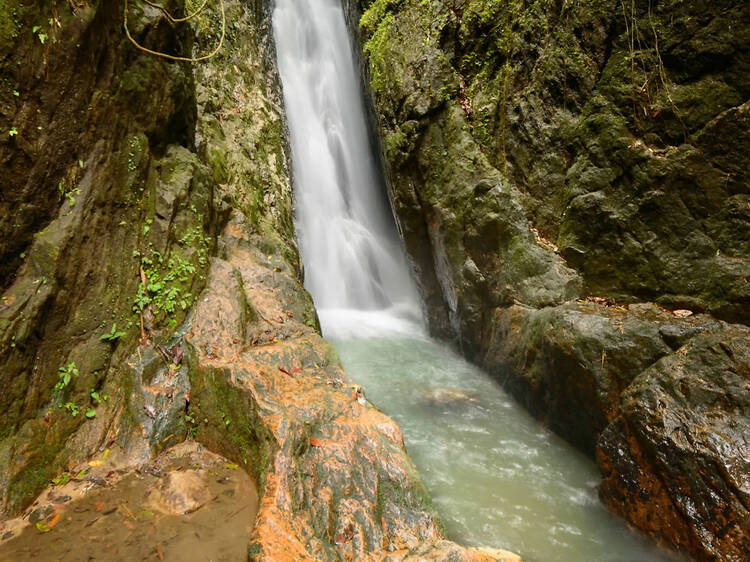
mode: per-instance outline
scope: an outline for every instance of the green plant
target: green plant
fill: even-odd
[[[53,480],[52,481],[53,485],[55,486],[59,486],[63,485],[68,482],[71,476],[70,474],[66,472],[61,476]]]
[[[137,294],[134,301],[133,310],[134,312],[139,313],[143,311],[151,302],[151,297],[147,294],[146,290],[143,285],[139,285]]]
[[[68,402],[64,404],[64,408],[69,412],[72,417],[76,417],[77,416],[79,412],[79,408],[75,403],[71,402]]]
[[[16,127],[14,125],[9,131],[9,137],[15,137],[18,133],[18,131]]]
[[[89,419],[94,418],[96,415],[96,413],[94,409],[90,407],[88,407],[85,413],[85,417]]]
[[[32,31],[33,34],[36,35],[40,42],[40,43],[44,44],[48,36],[45,33],[41,32],[41,27],[39,26],[33,26]]]
[[[147,256],[136,249],[131,256],[135,258],[140,258],[140,267],[145,278],[145,284],[140,284],[133,305],[133,312],[140,313],[149,305],[153,303],[154,315],[162,313],[168,318],[171,329],[176,326],[176,319],[172,316],[178,308],[184,311],[192,304],[193,298],[192,294],[186,291],[190,286],[197,271],[196,265],[186,258],[176,253],[172,253],[167,260],[159,251],[151,249]],[[206,265],[209,240],[203,236],[201,229],[197,228],[183,236],[180,242],[181,246],[197,248],[198,252],[197,260],[200,265]],[[144,229],[149,228],[151,221],[147,220]]]
[[[58,191],[62,197],[68,199],[70,207],[74,206],[76,202],[76,196],[80,194],[80,189],[76,187],[77,188],[67,188],[65,180],[61,180],[58,184]]]
[[[59,367],[59,379],[54,388],[54,392],[59,392],[68,386],[73,376],[78,376],[79,372],[76,366],[75,362],[71,362],[64,366]]]
[[[117,341],[121,337],[125,335],[125,332],[117,330],[117,325],[115,322],[112,326],[111,331],[100,336],[100,340],[104,341],[113,342]]]

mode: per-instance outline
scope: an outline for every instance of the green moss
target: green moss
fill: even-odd
[[[393,44],[391,34],[391,29],[394,19],[392,14],[388,13],[378,24],[370,39],[365,43],[364,50],[368,57],[371,86],[376,94],[384,97],[389,94],[392,82],[399,83],[400,79],[392,70],[393,61],[397,58],[393,52]]]
[[[397,7],[402,3],[402,0],[374,0],[370,5],[360,19],[359,26],[363,33],[368,36],[372,36],[388,11]]]
[[[271,437],[259,431],[256,422],[256,406],[249,395],[230,382],[226,371],[220,370],[190,368],[191,395],[190,414],[199,424],[196,439],[246,468],[258,481],[261,488],[265,480],[265,474],[271,453],[270,448]]]
[[[18,2],[11,0],[0,0],[0,49],[9,49],[17,39],[21,28],[21,25],[17,14]]]

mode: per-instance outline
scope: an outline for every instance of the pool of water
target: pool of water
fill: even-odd
[[[609,513],[598,500],[596,489],[600,476],[594,463],[532,418],[487,375],[444,346],[425,337],[402,335],[348,340],[332,337],[348,375],[364,387],[368,400],[400,423],[410,457],[414,460],[442,518],[449,538],[467,546],[489,546],[516,551],[527,562],[566,561],[647,561],[676,560],[627,527],[624,521]]]

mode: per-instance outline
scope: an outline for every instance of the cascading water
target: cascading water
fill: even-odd
[[[337,0],[277,0],[273,18],[279,67],[290,128],[296,207],[296,220],[303,260],[306,266],[306,287],[313,296],[326,336],[338,336],[407,329],[422,323],[418,299],[384,193],[382,179],[369,142],[365,112],[354,59],[341,6]]]
[[[368,398],[397,420],[404,432],[406,443],[446,523],[449,537],[467,545],[488,545],[519,551],[524,560],[599,561],[661,560],[664,556],[603,509],[596,496],[597,471],[594,464],[533,420],[486,375],[424,335],[417,295],[402,251],[367,135],[367,127],[354,58],[339,0],[277,0],[272,19],[291,138],[297,230],[306,271],[306,285],[316,303],[325,335],[334,340],[348,374],[365,386]]]

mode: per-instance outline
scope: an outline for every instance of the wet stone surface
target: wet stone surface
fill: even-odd
[[[237,561],[246,559],[248,539],[258,506],[258,497],[254,481],[235,465],[190,441],[168,450],[152,462],[135,469],[118,468],[118,453],[102,454],[88,463],[88,467],[79,467],[75,476],[63,484],[49,489],[18,519],[1,524],[0,561],[38,560],[43,561],[122,560],[194,560]]]

